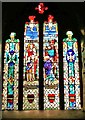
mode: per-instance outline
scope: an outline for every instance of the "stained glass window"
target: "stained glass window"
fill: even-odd
[[[56,21],[54,22],[53,23],[53,18],[55,18],[51,15],[48,16],[48,21],[44,22],[43,31],[43,52],[44,62],[43,69],[44,85],[44,109],[48,110],[53,109],[59,109],[59,61],[58,56],[59,58],[58,51],[58,25]]]
[[[10,37],[11,39],[6,40],[5,45],[4,58],[4,62],[3,77],[3,89],[2,104],[2,110],[6,110],[4,109],[11,110],[17,110],[18,108],[18,88],[19,72],[19,39],[15,39],[15,37],[16,33],[12,32],[10,35]]]
[[[79,70],[79,65],[78,50],[78,43],[76,38],[72,38],[73,33],[71,32],[73,31],[68,31],[66,34],[68,37],[64,39],[63,40],[63,67],[64,73],[63,71],[64,79],[64,103],[65,109],[81,109],[80,93],[80,85]]]
[[[24,40],[24,66],[23,73],[24,71],[23,78],[23,110],[36,109],[40,108],[39,107],[39,25],[37,21],[36,22],[34,21],[35,17],[36,16],[29,16],[29,18],[30,22],[26,22],[25,25]]]

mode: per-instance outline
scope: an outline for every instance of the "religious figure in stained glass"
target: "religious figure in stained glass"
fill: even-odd
[[[37,21],[36,22],[34,21],[35,17],[36,16],[29,16],[29,18],[30,22],[26,22],[25,24],[24,39],[24,70],[23,79],[24,77],[23,84],[23,109],[38,109],[38,103],[39,101],[38,102],[39,95],[38,97],[39,91],[39,36],[38,38],[39,34],[39,25]]]
[[[63,72],[64,76],[64,103],[65,109],[81,109],[80,93],[80,85],[79,70],[79,65],[78,50],[78,43],[76,38],[72,38],[73,33],[71,32],[73,31],[67,31],[66,35],[68,36],[67,38],[63,39],[63,64],[64,74]]]
[[[48,21],[44,22],[43,35],[44,35],[43,40],[43,52],[44,62],[43,69],[44,85],[44,109],[59,109],[59,63],[58,56],[59,58],[58,51],[58,26],[56,22],[53,22],[53,18],[55,18],[51,15],[48,16]]]
[[[18,82],[19,78],[19,39],[17,39],[15,38],[16,34],[17,33],[12,32],[10,35],[10,39],[6,40],[5,45],[4,59],[4,63],[3,76],[3,89],[2,104],[2,110],[6,110],[4,109],[11,110],[17,110],[18,108],[18,84],[19,80]]]

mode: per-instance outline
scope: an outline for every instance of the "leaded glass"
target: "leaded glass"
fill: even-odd
[[[48,21],[44,22],[43,31],[43,36],[44,34],[43,41],[43,52],[44,62],[43,69],[44,85],[44,109],[49,109],[47,110],[54,109],[59,109],[59,61],[58,57],[59,59],[58,50],[58,25],[56,21],[54,22],[53,23],[53,18],[55,18],[51,15],[48,16]]]
[[[4,109],[11,110],[17,110],[18,108],[18,84],[19,80],[18,82],[19,78],[19,39],[15,39],[15,35],[16,35],[13,31],[10,35],[10,37],[11,39],[6,40],[5,45],[4,57],[4,61],[3,76],[3,89],[2,104],[2,110],[6,110]]]
[[[24,40],[24,65],[23,74],[24,72],[23,77],[23,110],[36,109],[37,109],[40,107],[38,106],[39,102],[39,25],[37,21],[36,22],[34,21],[35,17],[36,16],[29,16],[30,22],[26,22],[25,25]]]
[[[81,109],[80,93],[80,85],[79,70],[79,65],[78,50],[78,43],[76,38],[72,38],[73,33],[70,31],[69,30],[66,34],[68,37],[64,39],[63,40],[63,67],[64,73],[63,71],[64,79],[64,103],[65,109]]]

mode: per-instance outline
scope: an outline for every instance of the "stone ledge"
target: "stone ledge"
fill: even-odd
[[[2,120],[8,120],[6,119],[10,120],[14,119],[21,120],[26,120],[24,119],[32,120],[30,119],[34,120],[32,119],[36,120],[40,119],[44,120],[42,119],[46,120],[47,118],[47,120],[58,119],[66,119],[64,120],[71,119],[85,119],[85,112],[84,114],[85,109],[83,108],[80,110],[37,110],[23,111],[3,111],[2,114]]]

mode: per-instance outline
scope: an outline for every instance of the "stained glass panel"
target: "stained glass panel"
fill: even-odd
[[[72,38],[73,33],[70,31],[69,31],[65,34],[67,34],[68,38],[63,39],[63,66],[64,74],[63,72],[64,76],[64,103],[65,109],[81,109],[80,93],[80,85],[79,70],[79,65],[78,50],[78,43],[76,38]]]
[[[16,34],[12,32],[10,35],[11,39],[6,40],[5,45],[4,58],[4,62],[3,77],[3,92],[2,96],[3,94],[2,99],[2,110],[18,110],[18,88],[19,72],[19,39],[16,39],[14,38]]]
[[[48,16],[48,21],[44,22],[43,31],[43,36],[44,34],[43,41],[43,50],[44,64],[43,69],[44,85],[44,109],[49,109],[47,110],[54,109],[59,109],[59,61],[58,56],[59,58],[58,51],[58,26],[57,22],[53,22],[53,18],[55,18],[51,15]]]
[[[23,82],[23,110],[39,109],[37,108],[39,108],[38,104],[39,106],[39,26],[38,22],[36,22],[34,21],[35,17],[36,16],[29,16],[30,22],[26,22],[25,25],[24,40],[24,60],[23,79],[24,79]]]

